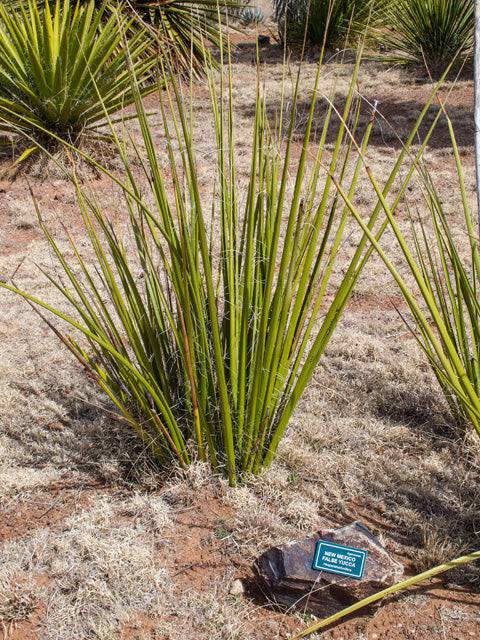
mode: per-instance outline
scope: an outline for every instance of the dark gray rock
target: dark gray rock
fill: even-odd
[[[299,541],[293,541],[281,546],[270,548],[255,561],[254,568],[270,598],[280,605],[291,607],[322,617],[330,615],[336,611],[395,583],[401,579],[403,574],[403,566],[391,557],[374,535],[360,522],[355,522],[342,528],[321,530]],[[368,552],[363,577],[358,579],[316,570],[312,568],[316,544],[319,540],[331,541],[341,545],[358,548]]]

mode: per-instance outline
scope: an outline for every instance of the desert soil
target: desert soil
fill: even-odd
[[[322,527],[342,525],[356,519],[363,521],[411,574],[478,547],[480,478],[478,443],[456,432],[439,388],[415,342],[395,309],[402,301],[380,262],[373,258],[292,422],[275,464],[266,474],[234,490],[198,463],[187,472],[154,469],[125,427],[101,410],[102,397],[36,314],[20,298],[0,292],[0,635],[11,640],[228,640],[263,640],[286,637],[312,620],[303,612],[277,610],[255,586],[251,568],[253,559],[270,545],[290,540]],[[0,182],[0,278],[11,279],[29,291],[55,302],[56,295],[36,265],[54,270],[54,259],[38,227],[30,187],[42,213],[63,244],[67,227],[81,243],[83,231],[71,186],[50,166],[24,176]],[[325,632],[321,638],[341,640],[464,640],[480,637],[480,572],[472,566],[412,590]],[[390,169],[400,145],[432,89],[429,81],[373,62],[365,62],[358,87],[367,102],[379,101],[379,114],[369,154],[370,165],[380,178]],[[255,71],[252,39],[240,38],[233,62],[240,174],[248,172],[248,143],[253,111]],[[460,229],[461,215],[447,128],[440,125],[425,154],[454,229]],[[467,78],[445,88],[465,167],[468,196],[474,203],[472,89]],[[214,151],[208,116],[208,90],[199,80],[194,91],[198,152],[207,184]],[[260,52],[266,93],[272,104],[279,99],[281,52],[274,43]],[[119,193],[107,179],[87,172],[86,178],[112,216],[122,217]],[[327,94],[334,76],[338,74],[340,98],[353,67],[337,59],[326,64],[320,89]],[[400,208],[399,217],[407,226],[407,210],[425,211],[420,191],[413,188]],[[305,63],[301,99],[306,106],[316,63]],[[245,596],[228,594],[236,577],[245,581]],[[300,144],[302,137],[302,112],[296,132]],[[155,110],[155,97],[148,98],[148,106]],[[131,123],[132,136],[138,136],[138,127]]]

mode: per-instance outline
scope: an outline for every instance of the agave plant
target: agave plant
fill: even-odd
[[[473,0],[400,0],[396,2],[391,2],[384,11],[385,24],[390,27],[381,31],[379,39],[391,53],[386,59],[405,64],[418,64],[426,67],[434,75],[438,75],[457,57],[459,61],[471,56],[473,47],[474,21],[474,10],[475,4]]]
[[[338,119],[332,105],[326,107],[323,128],[318,142],[311,141],[322,61],[318,66],[301,154],[294,160],[296,113],[302,69],[296,79],[286,143],[282,137],[285,108],[281,105],[277,129],[267,122],[267,110],[259,79],[250,153],[250,174],[246,185],[237,177],[236,160],[239,155],[235,136],[232,73],[217,86],[212,69],[208,69],[212,124],[217,155],[210,170],[215,189],[207,194],[200,186],[199,164],[195,152],[195,124],[187,90],[174,79],[158,96],[167,148],[168,169],[165,174],[158,160],[152,132],[139,93],[135,102],[146,154],[137,158],[144,170],[143,181],[136,177],[122,141],[117,141],[127,180],[110,175],[123,190],[134,250],[125,240],[125,231],[117,230],[94,197],[77,185],[78,200],[90,244],[90,256],[69,237],[70,249],[66,254],[40,216],[40,222],[63,274],[49,277],[70,308],[70,314],[18,289],[13,283],[0,283],[65,322],[74,333],[63,333],[48,320],[56,333],[96,381],[152,453],[162,462],[174,457],[184,466],[193,458],[210,461],[212,467],[225,473],[231,485],[271,464],[294,411],[328,343],[372,250],[366,231],[336,285],[331,280],[343,252],[349,212],[335,191],[343,187],[354,202],[374,119],[359,129],[361,102],[355,91],[360,63],[359,54],[343,109]],[[431,95],[365,223],[368,232],[373,229],[394,182],[398,190],[391,207],[393,211],[401,200],[413,173],[413,165],[402,178],[398,175],[435,93]],[[325,157],[325,141],[333,135],[333,147]],[[426,145],[421,145],[413,162],[420,157]]]
[[[68,0],[55,0],[52,7],[48,0],[40,6],[35,0],[0,5],[0,131],[19,134],[31,141],[41,139],[43,146],[58,138],[77,143],[82,135],[97,136],[106,114],[111,114],[135,101],[130,78],[133,72],[142,85],[141,92],[145,94],[153,88],[144,83],[154,74],[155,58],[147,53],[148,40],[141,30],[136,29],[125,47],[124,35],[132,23],[124,12],[106,13],[106,2],[96,8],[94,0],[87,3],[72,3]]]
[[[261,9],[257,7],[248,6],[243,9],[240,14],[239,20],[241,25],[245,27],[258,25],[264,22],[264,15]]]
[[[367,25],[372,25],[377,13],[372,11],[375,4],[384,4],[386,0],[273,0],[276,20],[280,37],[288,43],[300,43],[305,39],[307,44],[322,46],[332,49],[339,47],[343,48],[347,43],[352,41],[365,31]]]

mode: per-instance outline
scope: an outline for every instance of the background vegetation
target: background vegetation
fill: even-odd
[[[28,0],[24,3],[0,4],[0,131],[13,133],[25,138],[30,150],[35,149],[35,139],[45,145],[60,139],[78,144],[80,136],[102,137],[98,130],[99,124],[106,116],[132,103],[134,98],[131,81],[132,73],[139,79],[143,96],[151,90],[146,84],[153,76],[156,58],[148,53],[148,42],[142,29],[136,30],[129,39],[128,52],[124,45],[124,38],[134,22],[124,14],[107,13],[106,3],[96,6],[94,1],[78,4],[65,0],[57,0],[53,3],[38,4],[35,0]]]
[[[308,45],[324,46],[328,49],[342,48],[355,41],[371,21],[371,0],[307,0],[273,0],[275,9],[275,15],[278,25],[278,32],[281,39],[291,44],[301,44],[305,38]]]
[[[401,0],[397,2],[390,0],[274,0],[275,12],[280,39],[292,45],[301,44],[306,36],[307,45],[324,46],[331,50],[350,46],[356,42],[360,34],[368,34],[370,45],[380,47],[384,52],[381,57],[385,62],[426,68],[433,76],[439,77],[455,58],[460,65],[472,55],[474,23],[474,0]]]
[[[385,31],[379,35],[379,41],[389,53],[388,58],[394,62],[424,66],[436,77],[457,57],[459,63],[471,58],[473,50],[474,12],[475,3],[471,0],[400,0],[396,2],[388,2],[382,8]]]

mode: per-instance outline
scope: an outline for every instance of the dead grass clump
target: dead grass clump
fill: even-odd
[[[446,538],[441,532],[449,529],[451,525],[446,522],[438,521],[434,523],[422,522],[419,528],[419,535],[422,544],[417,553],[415,559],[415,567],[418,572],[426,571],[433,566],[441,565],[446,561],[461,556],[464,550],[455,537],[451,538]]]
[[[245,623],[248,618],[248,610],[240,599],[228,596],[224,586],[215,585],[214,589],[209,593],[191,591],[175,599],[175,608],[170,611],[170,615],[161,619],[156,630],[159,637],[166,637],[170,640],[184,640],[188,638],[193,638],[192,629],[194,629],[195,640],[246,640],[251,637],[248,632]]]
[[[104,637],[114,633],[135,612],[157,615],[161,612],[171,586],[166,570],[155,561],[155,535],[167,526],[169,509],[159,498],[140,498],[135,496],[116,502],[108,498],[99,499],[94,506],[66,519],[63,531],[42,530],[29,540],[10,544],[2,550],[7,567],[28,576],[46,575],[55,583],[48,596],[49,605],[45,617],[44,640],[77,640],[81,638]]]
[[[2,571],[0,574],[0,622],[6,627],[28,619],[35,609],[38,603],[39,589],[31,580],[21,581],[16,580],[12,575]]]
[[[207,487],[214,493],[222,493],[225,489],[224,485],[221,478],[212,478],[211,469],[207,463],[197,461],[183,469],[177,465],[173,469],[173,473],[165,485],[165,490],[163,493],[164,500],[170,505],[174,507],[181,505],[190,506],[192,502],[192,494],[196,494],[199,491],[207,491]]]
[[[136,492],[126,503],[119,506],[118,511],[120,515],[133,518],[135,522],[143,527],[148,531],[159,533],[172,524],[171,513],[171,508],[163,498],[155,495],[148,494],[144,494]]]

